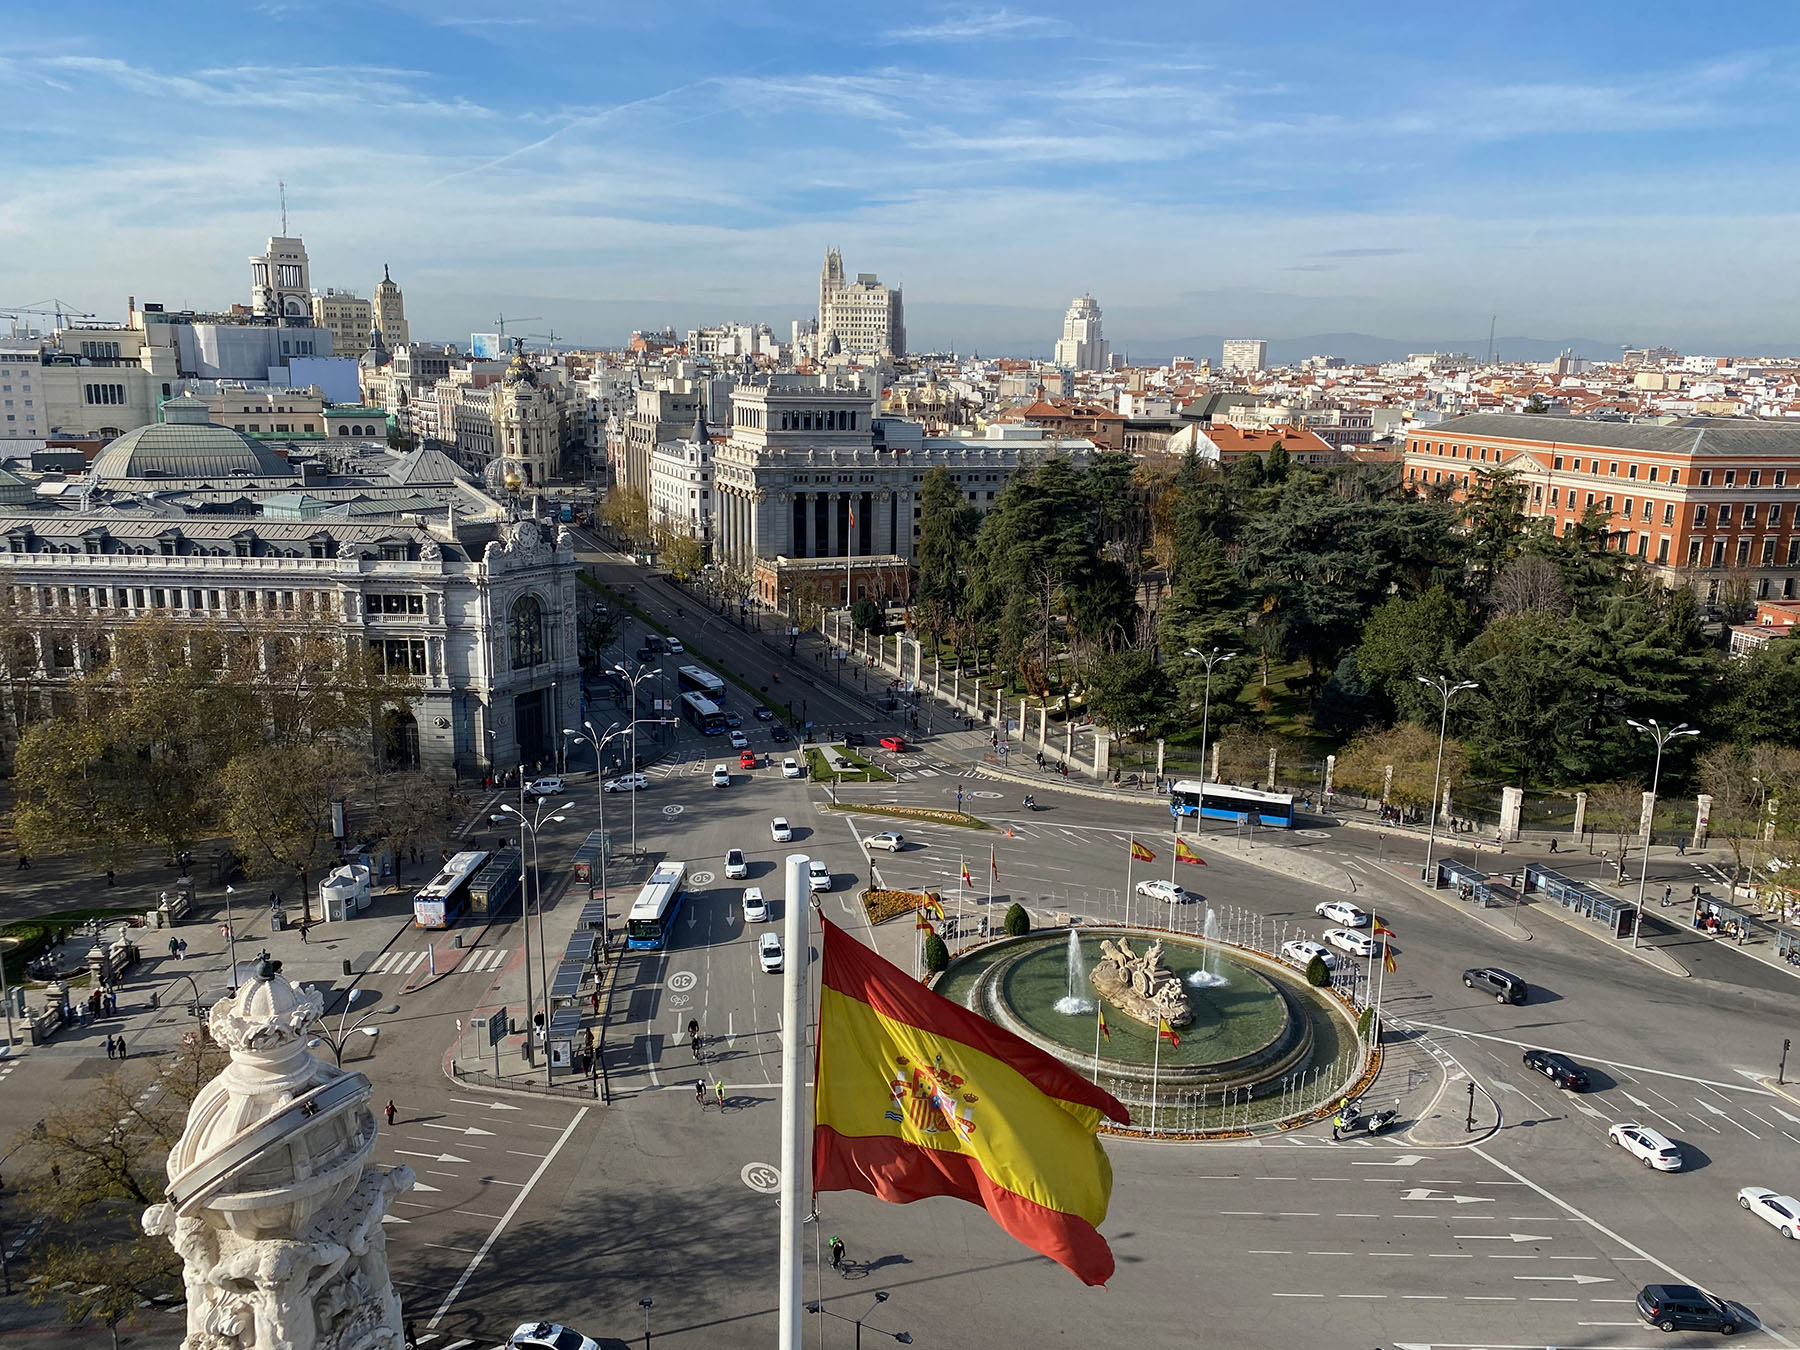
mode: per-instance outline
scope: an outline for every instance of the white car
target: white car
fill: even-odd
[[[794,758],[788,757],[782,760],[782,773],[784,778],[793,779],[801,778],[803,774],[802,768]]]
[[[748,748],[749,743],[746,735],[741,730],[732,730],[729,735],[729,743],[733,749],[742,750]]]
[[[1315,957],[1322,959],[1327,969],[1334,969],[1337,964],[1336,956],[1320,943],[1308,940],[1292,940],[1283,944],[1279,953],[1281,959],[1297,968],[1304,970]]]
[[[1737,1196],[1740,1206],[1766,1221],[1788,1238],[1800,1238],[1800,1200],[1763,1187],[1750,1186],[1740,1189]]]
[[[1177,884],[1172,881],[1160,879],[1147,879],[1137,883],[1135,890],[1138,895],[1173,905],[1185,903],[1187,896],[1184,890]]]
[[[501,1350],[600,1350],[597,1342],[572,1329],[546,1322],[523,1324],[517,1328]]]
[[[808,882],[810,891],[830,891],[832,884],[832,876],[826,864],[819,860],[809,860],[808,867]]]
[[[714,765],[711,776],[711,780],[713,788],[729,788],[731,781],[731,777],[729,769],[725,764]]]
[[[728,850],[725,862],[725,874],[728,879],[740,879],[747,878],[748,872],[747,860],[742,850],[737,848],[732,848]]]
[[[630,773],[604,782],[604,791],[609,793],[618,792],[633,792],[647,789],[650,785],[647,776],[641,773]]]
[[[1369,926],[1370,920],[1368,914],[1352,903],[1345,901],[1329,901],[1318,904],[1315,908],[1315,915],[1348,928],[1361,928]]]
[[[782,971],[783,965],[783,950],[780,936],[773,932],[765,932],[759,939],[758,950],[761,967],[764,972],[775,973]]]
[[[866,847],[896,853],[904,847],[905,839],[903,835],[896,831],[884,831],[868,837],[865,841]]]
[[[565,791],[564,780],[559,776],[546,776],[537,779],[528,784],[524,794],[529,798],[542,798],[560,794]]]
[[[1610,1127],[1608,1134],[1609,1143],[1622,1147],[1642,1161],[1646,1168],[1665,1171],[1679,1171],[1683,1165],[1681,1151],[1675,1143],[1649,1127],[1632,1123],[1619,1123]]]
[[[745,921],[755,923],[767,921],[768,916],[766,903],[760,887],[751,886],[745,889],[742,896]]]
[[[1368,957],[1378,954],[1382,945],[1380,941],[1368,934],[1351,929],[1333,928],[1323,933],[1323,940],[1331,946],[1357,956]]]
[[[791,842],[792,836],[791,826],[786,818],[778,816],[772,819],[770,826],[771,837],[774,842],[781,843]]]
[[[685,649],[682,643],[679,639],[673,637],[669,637],[665,639],[667,651],[671,654],[680,655],[685,653]]]

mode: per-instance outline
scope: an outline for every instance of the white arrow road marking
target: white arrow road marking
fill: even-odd
[[[1361,1166],[1384,1166],[1407,1167],[1415,1165],[1425,1159],[1424,1155],[1402,1155],[1393,1159],[1381,1161],[1353,1161],[1350,1165]]]
[[[1516,1243],[1530,1241],[1548,1241],[1555,1240],[1549,1235],[1535,1235],[1514,1233],[1504,1234],[1453,1235],[1456,1240],[1508,1240]]]
[[[1712,1114],[1728,1121],[1753,1138],[1760,1139],[1761,1136],[1750,1130],[1725,1111],[1704,1099],[1695,1098],[1696,1103],[1704,1109]]]
[[[1646,1102],[1627,1092],[1622,1094],[1629,1101],[1641,1111],[1654,1115],[1679,1129],[1679,1122],[1659,1111]],[[1800,1119],[1796,1119],[1796,1123],[1800,1123]]]
[[[469,1099],[450,1098],[451,1101],[482,1107],[489,1110],[498,1111],[517,1111],[523,1109],[513,1105],[496,1102],[485,1102]]]
[[[494,1133],[477,1127],[459,1127],[426,1122],[422,1122],[425,1128],[431,1128],[461,1134],[467,1136],[490,1136]]]
[[[409,1224],[411,1221],[391,1214],[383,1216],[381,1222],[385,1224]]]
[[[1493,1203],[1494,1197],[1476,1197],[1444,1193],[1428,1188],[1411,1188],[1403,1192],[1402,1199],[1409,1200],[1453,1199],[1457,1204],[1478,1203]]]
[[[441,1189],[416,1180],[412,1189],[416,1191],[437,1193]]]
[[[437,1155],[401,1150],[394,1151],[401,1156],[412,1156],[443,1163],[452,1163],[467,1164],[469,1160],[445,1153]]]
[[[1800,1124],[1800,1117],[1787,1112],[1781,1108],[1777,1107],[1768,1108],[1791,1123]]]
[[[1606,1115],[1583,1102],[1577,1099],[1571,1099],[1569,1104],[1588,1117],[1595,1119],[1608,1119]]]
[[[1514,1275],[1514,1280],[1539,1280],[1553,1282],[1572,1282],[1581,1285],[1586,1285],[1612,1281],[1611,1277],[1588,1276],[1581,1274],[1569,1275]]]

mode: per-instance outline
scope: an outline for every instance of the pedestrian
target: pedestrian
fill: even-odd
[[[307,920],[303,918],[299,925],[299,932],[301,940],[304,945],[308,940],[308,932],[309,924]]]
[[[415,1321],[409,1317],[404,1323],[404,1338],[406,1350],[416,1350],[417,1343]]]
[[[723,1111],[725,1103],[725,1087],[721,1079],[715,1081],[714,1090],[721,1111]]]
[[[1549,852],[1553,855],[1557,854],[1558,850],[1558,841],[1553,837],[1550,842]]]
[[[1665,884],[1662,901],[1663,907],[1667,907],[1671,904],[1672,890],[1672,886]]]
[[[397,1109],[395,1103],[390,1099],[384,1109],[387,1123],[391,1128],[395,1121],[396,1113]]]
[[[114,1044],[112,1036],[109,1033],[105,1039],[105,1047],[107,1056],[110,1062],[114,1057]]]
[[[1685,856],[1686,843],[1685,839],[1678,839],[1676,845],[1678,856]]]
[[[840,1269],[844,1255],[844,1244],[838,1236],[833,1235],[830,1239],[828,1244],[831,1256],[831,1263],[834,1270]]]
[[[127,1058],[127,1046],[122,1034],[115,1038],[117,1057],[121,1062]]]
[[[18,858],[16,870],[24,870],[29,868],[30,864],[27,854],[23,851],[21,851]]]
[[[105,879],[107,888],[113,888],[115,884],[115,874],[114,869],[108,868],[105,872]]]
[[[179,946],[178,939],[171,937],[168,942],[168,950],[171,958],[176,958],[178,955],[178,950]]]
[[[186,939],[179,939],[179,958],[185,962],[189,944]]]

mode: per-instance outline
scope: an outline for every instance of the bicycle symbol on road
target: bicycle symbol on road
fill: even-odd
[[[780,1172],[775,1166],[764,1163],[749,1163],[742,1169],[740,1175],[742,1180],[750,1189],[767,1194],[779,1192],[781,1182]]]
[[[697,983],[697,976],[694,972],[684,970],[671,973],[666,982],[668,989],[676,993],[684,993],[696,987]]]

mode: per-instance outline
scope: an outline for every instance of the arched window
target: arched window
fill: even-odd
[[[515,601],[511,611],[511,668],[516,670],[528,668],[544,662],[546,658],[542,607],[534,596],[526,595]]]
[[[350,434],[348,426],[340,423],[337,430],[337,435],[346,437]]]

